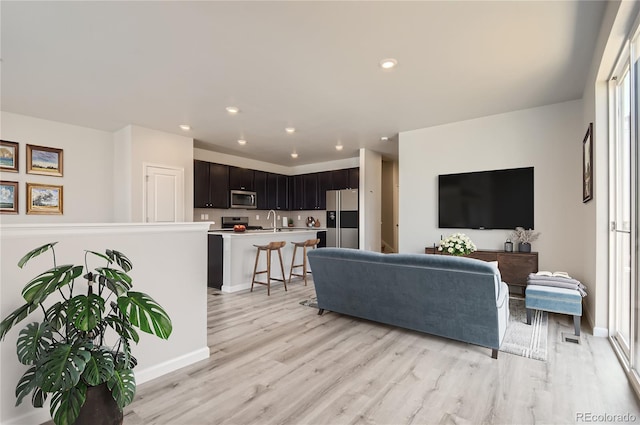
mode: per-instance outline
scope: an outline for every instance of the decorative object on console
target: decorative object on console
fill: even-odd
[[[593,125],[591,122],[588,127],[587,132],[583,140],[583,203],[590,201],[593,197]]]
[[[314,227],[319,227],[321,226],[320,219],[318,218],[316,218],[314,223]]]
[[[513,244],[510,239],[507,239],[504,245],[504,251],[507,252],[513,252]]]
[[[288,218],[288,227],[294,227],[294,223],[292,218]]]
[[[541,233],[539,232],[535,232],[531,229],[527,230],[522,227],[516,227],[516,229],[511,233],[510,238],[511,239],[518,242],[518,251],[527,253],[531,251],[531,243],[538,239]]]
[[[20,331],[17,340],[18,360],[28,368],[18,383],[16,390],[17,405],[27,396],[35,407],[42,407],[48,395],[52,394],[50,412],[55,424],[122,424],[123,416],[122,409],[132,402],[136,388],[133,369],[137,362],[130,351],[132,343],[139,343],[139,330],[167,340],[172,331],[172,323],[164,309],[147,294],[132,291],[132,278],[127,274],[133,267],[131,262],[122,252],[107,250],[103,253],[84,251],[84,265],[57,265],[53,242],[38,247],[26,254],[17,264],[21,268],[32,259],[50,250],[53,255],[53,268],[46,270],[28,282],[21,293],[27,302],[7,316],[0,324],[0,340],[4,339],[9,331],[33,312],[42,310],[40,322],[31,322]],[[91,258],[97,258],[104,266],[90,269],[88,265]],[[104,399],[95,395],[96,391],[106,393]],[[49,305],[44,305],[51,294],[53,299]]]
[[[469,238],[469,237],[462,233],[456,233],[451,235],[443,240],[441,240],[438,249],[440,251],[451,254],[451,255],[462,256],[469,254],[473,252],[477,249],[475,245]]]

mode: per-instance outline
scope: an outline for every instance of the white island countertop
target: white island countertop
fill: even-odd
[[[221,236],[223,245],[223,282],[221,290],[229,293],[249,289],[251,284],[257,249],[254,245],[266,245],[271,242],[284,241],[286,245],[281,249],[283,260],[285,278],[288,281],[294,247],[292,242],[303,242],[309,239],[315,239],[318,232],[326,231],[326,228],[292,228],[253,230],[247,230],[243,232],[235,232],[231,230],[209,230],[209,236]],[[271,263],[272,278],[282,279],[282,274],[277,253],[273,251]],[[258,264],[258,270],[266,270],[266,251],[262,251]],[[275,291],[285,291],[281,281],[272,281],[272,296]],[[302,250],[297,251],[296,264],[302,264]],[[258,284],[254,291],[264,291],[266,297],[266,288]],[[258,280],[265,281],[267,276],[263,273]],[[299,284],[295,278],[292,284]]]

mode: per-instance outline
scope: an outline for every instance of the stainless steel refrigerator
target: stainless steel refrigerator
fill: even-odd
[[[334,190],[326,192],[326,210],[327,218],[326,220],[327,230],[326,247],[332,247],[359,248],[358,233],[358,225],[359,221],[358,208],[358,189],[346,189],[344,190]]]

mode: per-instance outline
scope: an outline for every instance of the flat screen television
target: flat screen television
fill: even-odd
[[[513,229],[518,226],[528,229],[534,229],[534,167],[439,175],[438,180],[438,206],[439,228],[490,229]]]

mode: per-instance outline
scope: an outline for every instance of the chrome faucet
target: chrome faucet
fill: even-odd
[[[277,219],[275,210],[269,210],[267,217],[267,221],[273,212],[273,231],[275,232],[277,229],[276,223],[276,219]]]

